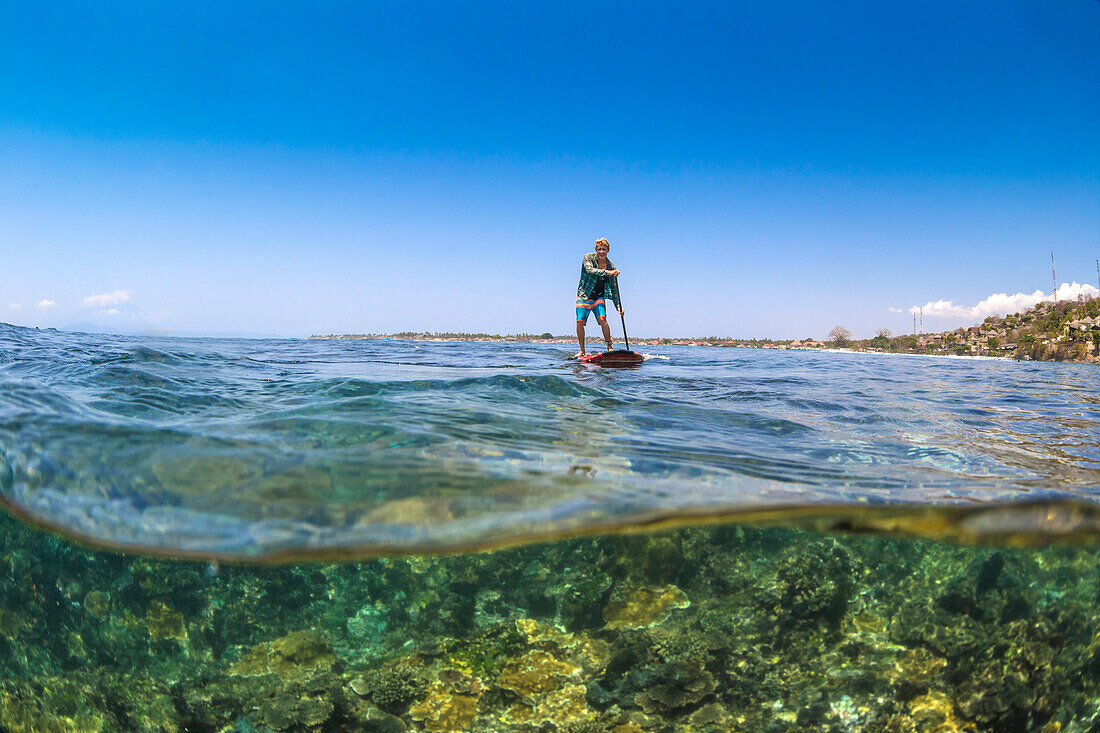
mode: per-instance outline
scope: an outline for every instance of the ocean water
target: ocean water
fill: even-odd
[[[1000,361],[689,347],[643,347],[651,358],[635,369],[602,369],[572,364],[568,345],[352,341],[183,339],[86,335],[0,326],[0,499],[9,512],[0,514],[0,732],[318,733],[428,731],[554,733],[1031,731],[1077,733],[1100,730],[1100,552],[1095,511],[1100,487],[1100,389],[1094,367]]]
[[[726,348],[644,347],[650,358],[637,369],[603,369],[571,363],[571,346],[522,343],[448,343],[384,340],[241,340],[108,337],[1,326],[0,336],[0,499],[32,520],[104,545],[214,558],[384,554],[486,546],[657,521],[771,512],[829,514],[830,521],[874,523],[876,509],[985,507],[999,502],[1080,501],[1084,510],[1059,514],[1038,532],[1091,531],[1090,509],[1100,493],[1100,381],[1089,366]],[[1036,530],[1036,516],[1000,516],[963,518],[964,532]]]

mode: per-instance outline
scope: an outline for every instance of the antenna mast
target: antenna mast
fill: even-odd
[[[1051,251],[1052,269],[1053,296],[1053,304],[1056,305],[1057,303],[1057,283],[1055,263],[1054,253]]]

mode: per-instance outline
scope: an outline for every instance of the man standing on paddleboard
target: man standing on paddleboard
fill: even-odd
[[[595,252],[586,254],[583,258],[576,304],[577,335],[580,349],[578,357],[585,355],[585,327],[590,313],[595,313],[597,323],[601,326],[608,351],[612,348],[611,332],[606,317],[605,298],[611,298],[620,316],[624,314],[620,299],[617,277],[620,273],[607,257],[610,247],[609,241],[603,237],[595,241]]]

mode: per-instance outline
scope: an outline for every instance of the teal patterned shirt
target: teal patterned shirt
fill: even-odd
[[[617,310],[621,308],[617,277],[609,277],[606,271],[616,269],[610,259],[606,260],[606,269],[599,269],[596,253],[590,252],[583,257],[577,296],[578,300],[590,300],[601,297],[612,300]],[[602,282],[602,289],[599,287]]]

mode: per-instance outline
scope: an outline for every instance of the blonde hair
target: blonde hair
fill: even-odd
[[[608,240],[605,238],[600,238],[596,240],[594,244],[597,245],[603,244],[610,248],[610,244]]]

